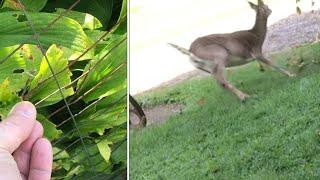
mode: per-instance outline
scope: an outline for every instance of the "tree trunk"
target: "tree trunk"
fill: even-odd
[[[138,116],[140,121],[139,124],[140,126],[141,124],[144,128],[146,125],[146,118],[145,114],[143,110],[136,100],[129,94],[129,101],[132,106],[133,106],[134,110],[133,112]]]

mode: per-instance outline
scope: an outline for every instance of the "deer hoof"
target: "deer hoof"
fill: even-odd
[[[288,76],[291,77],[296,77],[296,74],[294,73],[288,73]]]
[[[246,94],[240,94],[239,97],[241,101],[243,101],[247,100],[250,96]]]

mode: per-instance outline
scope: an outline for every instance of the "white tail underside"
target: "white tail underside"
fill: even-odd
[[[217,64],[213,61],[212,60],[202,59],[198,57],[192,53],[187,49],[177,45],[170,43],[168,44],[182,53],[188,56],[189,56],[191,63],[197,68],[206,72],[211,73],[212,73],[212,71]]]

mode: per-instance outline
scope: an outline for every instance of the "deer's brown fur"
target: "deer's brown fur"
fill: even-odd
[[[225,68],[245,64],[255,59],[259,62],[261,70],[263,69],[261,62],[272,67],[281,72],[291,77],[295,75],[276,65],[265,57],[262,53],[262,46],[266,36],[267,28],[267,20],[272,11],[264,4],[262,0],[258,0],[258,5],[249,2],[251,8],[255,10],[256,14],[256,19],[254,27],[252,29],[225,34],[214,34],[198,38],[192,43],[189,50],[186,49],[173,44],[169,44],[190,57],[191,62],[198,68],[212,74],[219,83],[225,88],[237,95],[242,101],[249,97],[249,96],[238,89],[228,82],[224,74]]]

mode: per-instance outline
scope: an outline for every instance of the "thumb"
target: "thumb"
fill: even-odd
[[[7,118],[0,123],[0,149],[8,151],[10,154],[14,152],[20,145],[23,142],[28,138],[31,133],[31,132],[36,121],[36,110],[33,104],[29,102],[24,101],[24,102],[17,103],[12,109]]]

